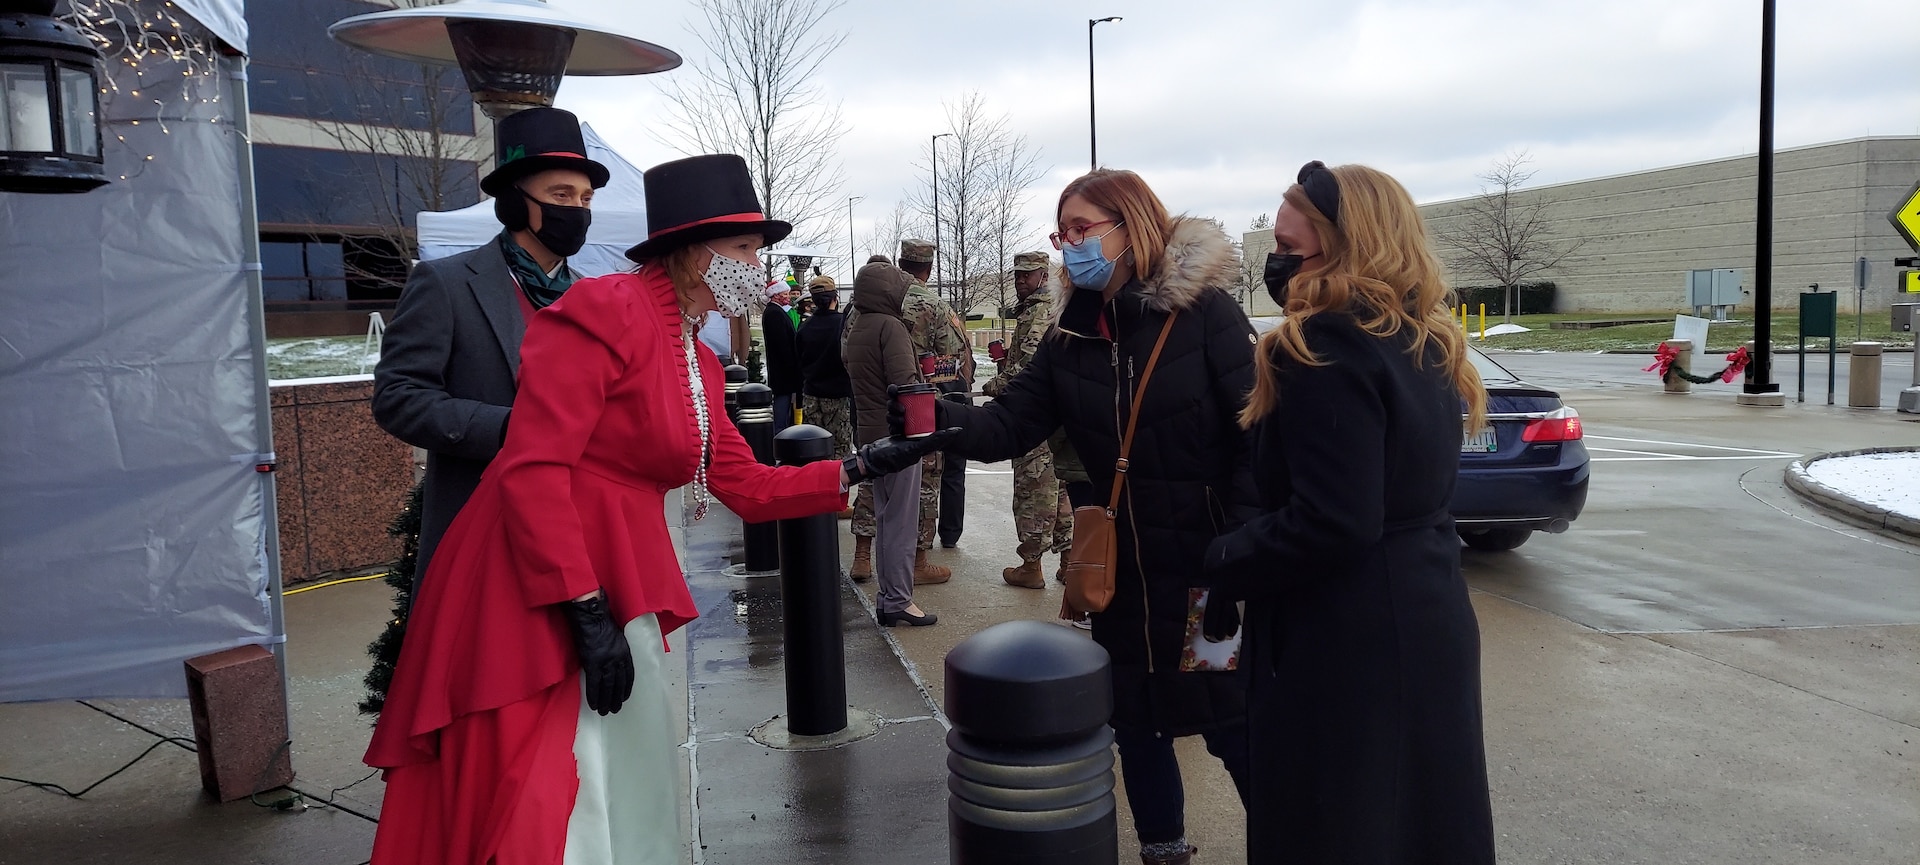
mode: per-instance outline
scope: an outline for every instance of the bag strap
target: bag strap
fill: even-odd
[[[1143,396],[1179,311],[1175,308],[1169,314],[1150,355],[1139,382],[1135,389],[1129,410],[1129,415],[1116,463],[1114,484],[1107,510],[1109,518],[1116,512],[1129,466],[1129,454],[1133,442]]]

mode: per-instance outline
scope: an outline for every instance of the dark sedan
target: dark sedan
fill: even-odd
[[[1485,355],[1469,346],[1469,356],[1488,393],[1488,423],[1463,438],[1459,471],[1451,509],[1461,538],[1471,548],[1484,551],[1508,551],[1523,545],[1535,531],[1565,532],[1584,509],[1589,481],[1589,463],[1579,415],[1553,391],[1529,385]],[[1255,332],[1263,333],[1277,324],[1277,317],[1251,318]]]
[[[1470,348],[1471,359],[1488,393],[1488,424],[1463,438],[1459,474],[1451,508],[1461,537],[1473,550],[1504,551],[1520,547],[1535,531],[1564,532],[1584,509],[1589,481],[1589,460],[1578,412],[1564,403],[1556,392],[1527,384],[1483,354]]]

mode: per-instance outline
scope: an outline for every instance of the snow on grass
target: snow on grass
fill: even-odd
[[[1492,336],[1500,336],[1519,333],[1528,333],[1533,329],[1515,324],[1496,324],[1477,335],[1481,338]]]
[[[1895,452],[1833,457],[1816,460],[1804,466],[1807,474],[1815,481],[1863,503],[1914,519],[1920,519],[1920,452]]]
[[[378,357],[378,351],[366,351],[364,336],[335,337],[270,339],[267,349],[269,379],[282,380],[359,374],[371,370]]]

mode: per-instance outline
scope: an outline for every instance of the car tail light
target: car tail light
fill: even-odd
[[[1529,421],[1522,434],[1522,441],[1530,443],[1548,443],[1580,440],[1583,435],[1582,424],[1577,412],[1572,407],[1563,407],[1545,417]]]

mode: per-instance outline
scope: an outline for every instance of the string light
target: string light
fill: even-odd
[[[149,0],[70,0],[68,13],[63,17],[98,48],[110,66],[101,91],[102,114],[121,95],[153,103],[152,117],[104,120],[106,127],[122,124],[138,127],[144,118],[159,127],[163,135],[171,135],[170,123],[192,122],[221,123],[218,42],[191,19],[177,14],[178,7],[169,0],[156,6]],[[154,83],[177,80],[178,98],[161,99],[142,93]],[[157,155],[148,152],[141,157],[135,178]],[[126,146],[126,135],[114,132],[115,142]]]

